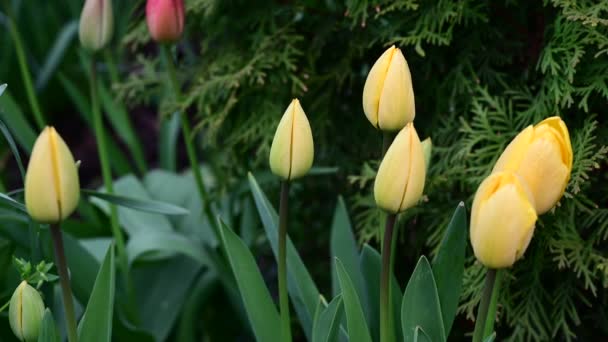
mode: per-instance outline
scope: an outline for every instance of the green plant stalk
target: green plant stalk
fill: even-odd
[[[102,120],[100,106],[97,91],[97,81],[95,65],[95,58],[94,54],[91,58],[90,80],[91,84],[91,98],[93,123],[98,151],[102,172],[102,176],[105,189],[108,194],[114,194],[112,175],[109,162],[105,138],[106,138]],[[124,238],[120,230],[118,218],[118,212],[116,206],[110,203],[110,224],[113,236],[116,242],[118,258],[129,296],[129,300],[134,303],[134,295],[131,284],[129,273],[128,261]]]
[[[17,57],[27,97],[37,125],[39,130],[43,130],[45,126],[45,120],[42,114],[38,100],[33,86],[32,79],[26,59],[21,37],[12,18],[8,18],[8,25],[15,47]]]
[[[203,208],[208,220],[214,232],[215,238],[220,242],[220,237],[218,227],[211,208],[211,199],[209,196],[202,177],[200,166],[192,140],[192,130],[187,116],[185,111],[180,111],[181,117],[182,132],[190,165],[201,201],[203,204]],[[175,66],[167,45],[163,45],[161,49],[166,61],[168,77],[171,87],[174,92],[175,99],[179,100],[181,93],[179,84],[177,79]]]
[[[289,181],[285,180],[281,185],[279,216],[279,221],[278,272],[278,282],[280,305],[281,329],[281,341],[286,342],[291,342],[290,318],[288,292],[287,283],[286,256],[287,222],[288,218]]]
[[[0,313],[1,313],[9,307],[10,303],[10,299],[1,307],[0,308]]]
[[[495,282],[493,289],[490,303],[487,315],[487,319],[485,325],[484,332],[483,336],[486,337],[491,335],[494,331],[494,327],[498,301],[499,294],[500,292],[501,282],[503,275],[504,271],[498,269],[497,271]]]
[[[484,332],[487,319],[494,320],[494,317],[488,317],[490,303],[496,278],[497,271],[496,269],[488,268],[487,271],[485,284],[478,310],[474,332],[473,337],[473,342],[482,342],[485,336]]]
[[[391,292],[390,280],[392,271],[391,268],[391,254],[393,234],[396,218],[396,214],[390,214],[387,216],[382,247],[382,265],[380,285],[380,342],[391,342],[395,340],[394,330],[393,311],[390,304]]]
[[[77,342],[78,340],[76,321],[73,299],[65,255],[63,241],[59,223],[50,225],[50,230],[53,242],[56,266],[59,274],[61,288],[67,328],[68,342]]]

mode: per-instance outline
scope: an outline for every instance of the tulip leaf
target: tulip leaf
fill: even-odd
[[[26,181],[25,180],[25,171],[20,154],[14,139],[5,123],[0,119],[0,130],[7,142],[16,161],[22,178],[22,182]]]
[[[432,269],[426,257],[422,255],[411,276],[404,293],[401,311],[401,323],[404,336],[404,340],[413,340],[416,327],[419,327],[427,333],[430,341],[446,341],[446,337],[443,324],[439,299]]]
[[[139,233],[131,236],[127,245],[127,252],[130,265],[140,257],[148,253],[178,253],[186,255],[195,260],[202,265],[207,263],[208,259],[204,252],[202,247],[187,237],[173,232],[164,232],[153,232]]]
[[[7,87],[7,84],[1,84],[0,87],[0,95],[1,97]]]
[[[462,286],[464,267],[467,232],[466,209],[462,201],[457,207],[448,226],[435,259],[433,261],[433,274],[436,282],[440,303],[445,332],[448,336],[457,312],[458,302]]]
[[[17,209],[25,213],[27,213],[27,211],[25,205],[19,202],[7,195],[3,193],[0,193],[0,202]]]
[[[53,45],[45,59],[44,64],[40,70],[36,79],[35,86],[38,91],[45,87],[54,72],[60,64],[66,52],[70,46],[70,44],[78,32],[78,20],[71,20],[64,25],[58,35]]]
[[[287,257],[288,289],[290,297],[300,321],[307,339],[311,338],[312,325],[315,311],[319,296],[319,292],[309,273],[289,237],[287,239]],[[254,176],[250,173],[248,176],[251,190],[267,237],[276,259],[278,251],[278,215],[259,186]]]
[[[234,275],[236,279],[250,323],[257,341],[264,342],[276,341],[278,334],[277,330],[280,325],[279,315],[266,286],[253,256],[245,244],[230,228],[226,227],[224,223],[220,221],[221,228],[220,235]]]
[[[380,302],[379,298],[381,270],[381,255],[371,246],[364,244],[361,252],[360,259],[361,268],[364,276],[367,295],[369,301],[370,323],[370,331],[375,342],[379,339],[379,308]],[[394,322],[399,322],[401,313],[402,293],[394,274],[391,279],[392,285],[392,296],[393,314]],[[400,324],[395,324],[394,328],[397,333],[397,340],[401,341],[403,336]]]
[[[111,341],[112,333],[112,325],[114,305],[115,285],[115,275],[114,248],[111,244],[100,267],[85,311],[79,325],[79,340],[84,341]]]
[[[52,314],[50,310],[46,307],[41,324],[38,338],[38,342],[60,342],[60,337],[57,331],[56,325]]]
[[[320,297],[319,302],[313,323],[312,334],[312,342],[331,342],[336,341],[340,325],[340,321],[343,314],[342,296],[338,294],[328,305],[322,297]]]
[[[86,189],[82,189],[81,191],[84,196],[95,197],[114,204],[120,206],[144,212],[168,215],[187,215],[189,211],[181,207],[168,203],[154,200],[133,198]]]
[[[496,332],[493,332],[492,334],[486,337],[483,341],[484,342],[494,342],[494,341],[496,337]]]
[[[372,341],[361,303],[358,297],[353,283],[345,269],[342,263],[339,259],[335,259],[335,265],[340,285],[342,291],[342,295],[346,316],[349,341],[354,342],[370,342]]]
[[[414,331],[414,336],[413,341],[416,342],[433,342],[420,326],[416,326],[415,330]]]
[[[160,133],[159,152],[160,166],[164,169],[171,171],[176,171],[176,152],[177,140],[179,136],[181,119],[179,112],[175,112],[168,117],[163,118],[161,122]]]
[[[5,91],[3,95],[0,98],[0,118],[8,127],[21,147],[29,154],[32,149],[37,136],[36,132],[32,127],[20,107],[10,94],[10,91]]]

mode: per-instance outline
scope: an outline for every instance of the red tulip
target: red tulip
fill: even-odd
[[[161,43],[178,41],[183,32],[185,17],[183,0],[148,0],[146,7],[146,16],[148,28],[151,35],[154,40]]]

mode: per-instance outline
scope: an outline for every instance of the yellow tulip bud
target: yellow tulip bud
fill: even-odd
[[[113,31],[113,25],[112,0],[85,0],[85,4],[81,13],[79,27],[79,36],[81,44],[84,48],[92,51],[96,51],[104,47],[110,41]]]
[[[517,135],[506,148],[495,165],[493,172],[508,171],[516,172],[526,183],[534,198],[536,211],[540,215],[550,210],[562,197],[570,178],[573,160],[573,152],[567,127],[561,119],[555,116],[546,119],[535,126],[529,126]]]
[[[272,172],[286,180],[292,180],[303,176],[308,172],[312,165],[314,156],[314,149],[311,128],[307,118],[298,100],[294,99],[288,107],[282,117],[277,128],[271,147],[269,161]]]
[[[44,312],[44,304],[40,295],[36,289],[29,285],[26,281],[22,281],[13,294],[10,301],[9,308],[9,322],[12,330],[15,335],[20,341],[31,342],[37,341]]]
[[[423,192],[426,174],[426,169],[423,148],[413,124],[409,123],[400,131],[387,151],[381,163],[375,180],[374,189],[375,201],[380,208],[392,213],[397,213],[405,210],[415,205],[419,200]]]
[[[46,127],[36,140],[31,155],[25,179],[25,202],[28,213],[34,220],[44,223],[56,223],[68,217],[75,209],[79,200],[80,191],[79,180],[76,163],[67,145],[53,127]]]
[[[392,46],[384,52],[372,67],[367,77],[363,91],[363,108],[366,116],[373,126],[382,130],[391,131],[401,130],[407,124],[413,121],[415,116],[415,105],[413,87],[409,67],[400,49]]]
[[[477,191],[473,203],[470,224],[470,238],[476,258],[483,264],[490,268],[503,268],[512,266],[524,253],[527,248],[532,237],[537,216],[535,209],[532,195],[523,181],[515,174],[511,172],[498,172],[491,175],[482,182]]]
[[[426,168],[427,172],[430,164],[430,163],[432,152],[432,147],[433,147],[431,138],[430,137],[425,139],[421,142],[423,150]]]

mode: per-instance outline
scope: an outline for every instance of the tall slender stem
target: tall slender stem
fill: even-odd
[[[95,56],[91,56],[90,82],[93,123],[104,185],[107,193],[114,194],[112,175],[107,151],[106,140],[106,133],[104,129],[99,102],[97,91],[97,81],[95,63]],[[120,229],[118,218],[118,212],[115,205],[109,203],[110,209],[110,224],[113,236],[116,242],[118,257],[124,280],[129,295],[130,301],[134,301],[134,296],[129,274],[128,261],[124,238]]]
[[[392,321],[392,312],[390,304],[391,292],[390,288],[391,264],[391,254],[393,234],[396,218],[396,214],[390,214],[387,216],[382,247],[382,266],[380,286],[380,342],[390,342],[394,340],[394,334],[392,330],[394,325]]]
[[[484,335],[485,325],[488,318],[493,319],[495,317],[488,317],[488,309],[490,305],[491,299],[496,278],[497,271],[496,269],[488,268],[484,288],[481,299],[477,314],[475,328],[473,338],[473,342],[479,342],[483,341]]]
[[[181,118],[182,132],[191,169],[193,173],[196,185],[204,211],[217,239],[220,237],[216,221],[211,208],[211,199],[209,196],[203,180],[195,148],[192,141],[193,136],[189,120],[185,112],[186,111],[181,111]],[[175,66],[167,46],[163,45],[161,49],[167,62],[167,71],[170,85],[173,90],[176,101],[180,99],[181,93],[179,84],[177,80]]]
[[[286,342],[291,342],[290,317],[287,283],[286,256],[286,239],[287,235],[288,205],[289,181],[287,180],[282,182],[280,198],[279,221],[279,240],[278,273],[278,281],[280,305],[281,327],[281,341]]]
[[[500,294],[501,281],[503,276],[504,271],[499,269],[496,273],[496,277],[492,293],[487,315],[488,319],[486,320],[484,332],[484,337],[491,335],[494,331],[494,324],[496,320],[496,314],[499,294]]]
[[[45,121],[41,111],[40,107],[32,82],[32,77],[26,59],[21,37],[12,18],[8,18],[8,25],[13,40],[22,77],[28,100],[37,125],[41,131],[45,126]]]
[[[73,298],[69,278],[62,237],[59,224],[51,224],[50,229],[53,242],[56,266],[59,274],[61,289],[62,287],[62,295],[67,327],[68,341],[71,342],[77,342],[78,340],[76,321],[74,310]]]

